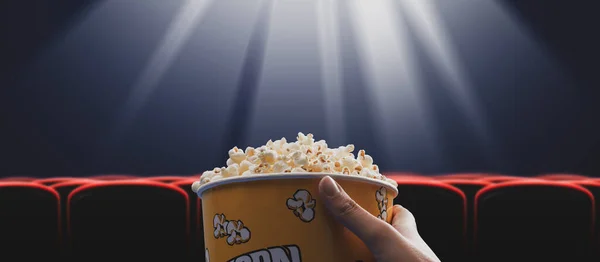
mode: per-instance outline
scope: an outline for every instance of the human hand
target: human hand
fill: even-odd
[[[328,176],[322,179],[319,184],[319,193],[324,202],[326,207],[335,218],[365,243],[374,256],[376,261],[381,262],[427,262],[440,261],[432,250],[424,241],[418,233],[414,216],[406,209],[399,205],[395,205],[393,208],[391,225],[377,218],[362,208],[353,200],[348,195],[336,181]]]

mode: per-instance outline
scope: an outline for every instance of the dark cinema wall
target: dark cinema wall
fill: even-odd
[[[419,139],[407,135],[405,146],[387,145],[377,134],[380,127],[373,116],[373,104],[366,99],[370,89],[361,73],[363,69],[345,5],[340,5],[340,45],[346,135],[342,138],[330,135],[325,121],[318,41],[312,1],[301,1],[274,9],[270,1],[217,1],[197,25],[157,84],[156,90],[122,128],[117,128],[132,89],[182,5],[182,1],[129,1],[116,4],[110,1],[24,1],[10,0],[1,2],[2,38],[0,42],[2,129],[0,176],[29,175],[42,177],[107,173],[166,174],[196,173],[225,163],[227,148],[263,144],[270,138],[294,138],[298,131],[314,133],[316,137],[339,143],[352,143],[370,153],[386,172],[393,170],[420,172],[425,174],[479,171],[526,175],[553,172],[571,172],[597,176],[600,172],[600,129],[597,67],[599,42],[593,37],[598,19],[590,1],[569,4],[562,1],[511,0],[497,1],[519,31],[493,24],[477,23],[483,14],[461,8],[465,1],[437,1],[439,13],[464,67],[489,130],[490,142],[481,143],[468,119],[464,117],[419,41],[414,36],[408,40],[415,46],[423,88],[435,127],[434,152],[424,150]],[[286,18],[294,11],[308,16]],[[386,146],[393,147],[394,155],[383,151]],[[297,33],[282,37],[288,29]],[[523,34],[533,42],[521,42]],[[286,19],[289,24],[272,23]]]

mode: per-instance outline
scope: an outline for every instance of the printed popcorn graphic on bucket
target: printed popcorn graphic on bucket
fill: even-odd
[[[380,213],[377,217],[385,221],[387,218],[387,203],[388,205],[387,192],[385,188],[386,187],[381,187],[380,189],[376,191],[376,199],[378,203],[378,208]]]
[[[241,220],[234,221],[236,220],[230,221],[226,220],[225,214],[216,214],[213,220],[214,233],[214,237],[218,239],[219,238],[227,237],[226,241],[229,245],[240,244],[245,243],[249,241],[251,237],[251,233],[249,229],[245,226]]]
[[[218,239],[218,238],[225,237],[228,235],[226,229],[228,223],[230,222],[226,220],[226,219],[224,214],[216,214],[213,221],[214,233],[214,237]]]
[[[245,227],[242,221],[238,220],[236,221],[230,221],[227,226],[227,232],[229,236],[227,239],[227,243],[230,245],[246,243],[250,240],[250,233],[249,229]]]
[[[314,219],[315,215],[314,208],[316,204],[316,200],[312,198],[311,194],[307,190],[299,189],[294,194],[292,198],[287,198],[287,205],[288,209],[293,210],[294,215],[296,215],[301,221],[306,222],[310,222]]]

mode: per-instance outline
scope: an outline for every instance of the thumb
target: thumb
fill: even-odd
[[[366,244],[372,252],[380,248],[382,243],[388,241],[396,234],[390,234],[393,230],[390,225],[374,216],[362,208],[353,200],[349,196],[342,188],[339,184],[334,181],[331,177],[327,176],[319,182],[319,193],[326,207],[335,218],[339,222],[351,231]]]
[[[418,232],[416,223],[415,218],[411,212],[405,208],[399,205],[394,205],[392,210],[393,217],[392,222],[392,226],[403,236],[410,241],[415,245],[419,247],[421,251],[427,254],[432,258],[436,258],[438,262],[439,260],[435,254],[422,238]]]
[[[403,207],[399,205],[394,205],[392,209],[393,218],[392,219],[392,225],[399,233],[408,238],[413,240],[421,238],[417,230],[417,227],[415,219],[413,215],[410,211]]]

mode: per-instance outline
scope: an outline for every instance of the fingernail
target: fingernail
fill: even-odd
[[[338,185],[331,177],[327,176],[323,179],[322,184],[322,189],[324,193],[328,196],[335,196],[335,195],[340,193],[340,189]]]

